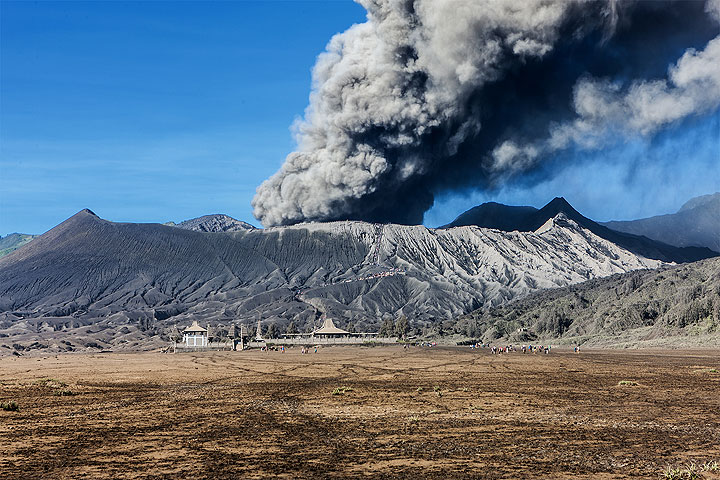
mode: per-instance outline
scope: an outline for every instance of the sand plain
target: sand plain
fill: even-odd
[[[720,461],[720,351],[665,351],[552,351],[551,355],[512,353],[492,356],[487,349],[410,347],[387,347],[333,347],[302,355],[298,347],[281,352],[239,352],[95,354],[0,358],[0,402],[16,401],[19,411],[0,411],[0,479],[51,479],[416,478],[661,478],[666,467]],[[720,472],[703,472],[705,479],[720,479]]]

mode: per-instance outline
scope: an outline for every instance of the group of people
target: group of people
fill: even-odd
[[[265,346],[261,347],[261,351],[263,351],[267,352],[271,350],[274,351],[279,351],[284,354],[286,349],[284,345],[282,345],[278,347],[276,346]],[[311,353],[310,352],[310,348],[308,347],[303,346],[301,349],[301,354]],[[318,353],[318,348],[316,345],[314,348],[314,353]]]
[[[551,350],[551,345],[523,345],[519,347],[515,345],[508,345],[502,346],[473,344],[471,347],[473,349],[490,347],[491,353],[492,355],[515,352],[519,349],[523,354],[528,353],[533,353],[535,354],[540,353],[549,354]]]
[[[533,353],[535,354],[540,353],[549,354],[552,348],[552,345],[531,345],[533,344],[519,346],[513,345],[498,346],[487,344],[478,343],[470,345],[471,349],[486,348],[490,348],[492,355],[514,352],[521,351],[523,354],[528,353]],[[580,345],[574,347],[573,352],[579,354],[580,352]]]
[[[526,348],[526,345],[522,345],[521,350],[522,348],[522,353],[538,353],[538,352],[542,353],[549,354],[551,349],[551,345],[544,345],[546,346],[540,345],[541,346],[533,345],[528,345]]]

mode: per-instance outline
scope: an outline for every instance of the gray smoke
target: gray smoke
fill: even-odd
[[[720,96],[718,73],[720,43],[714,39],[701,51],[687,50],[669,70],[668,79],[641,80],[662,73],[677,50],[703,45],[719,31],[708,15],[720,12],[720,0],[706,4],[698,2],[649,2],[513,0],[358,0],[368,11],[367,21],[333,37],[314,67],[312,92],[304,120],[296,126],[298,149],[287,157],[283,168],[260,186],[253,201],[254,214],[265,226],[289,224],[310,220],[357,219],[419,224],[437,193],[455,189],[480,188],[534,168],[551,152],[571,146],[595,147],[610,137],[615,128],[647,135],[686,116],[717,109]],[[640,78],[623,85],[618,78]]]
[[[700,115],[717,110],[720,105],[720,37],[716,37],[701,51],[688,49],[677,62],[668,68],[667,78],[652,80],[635,80],[626,85],[611,80],[586,77],[580,79],[573,89],[573,104],[576,118],[569,122],[551,125],[549,137],[545,140],[528,144],[521,144],[512,140],[506,140],[493,151],[494,169],[501,171],[517,169],[521,171],[533,165],[539,160],[559,150],[574,146],[586,149],[599,148],[618,138],[652,135],[661,129],[692,115]],[[720,0],[710,0],[706,6],[708,13],[720,22]]]

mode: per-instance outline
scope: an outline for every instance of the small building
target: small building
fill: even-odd
[[[193,321],[192,325],[186,328],[183,332],[183,342],[186,347],[200,347],[204,348],[208,346],[208,330],[200,326],[197,321]]]
[[[312,334],[313,337],[332,338],[352,336],[353,334],[345,330],[339,328],[335,326],[331,318],[325,318],[321,327],[313,331]]]

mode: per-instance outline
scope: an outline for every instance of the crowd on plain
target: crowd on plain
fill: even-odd
[[[520,352],[524,354],[530,353],[535,354],[541,353],[542,354],[550,354],[552,347],[551,345],[535,345],[529,344],[517,345],[511,344],[499,346],[487,344],[476,343],[470,346],[471,349],[489,348],[492,355],[497,355],[515,352]],[[579,347],[575,347],[575,352],[579,353]]]

